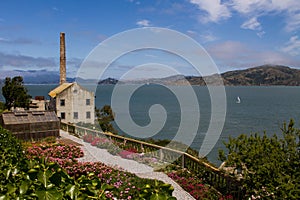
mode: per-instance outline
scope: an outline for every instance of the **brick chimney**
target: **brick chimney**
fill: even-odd
[[[65,33],[61,32],[60,35],[60,84],[62,84],[66,82],[66,58],[65,41]]]

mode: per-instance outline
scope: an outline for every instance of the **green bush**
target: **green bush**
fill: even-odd
[[[300,133],[299,129],[294,128],[294,122],[292,119],[289,124],[284,123],[282,130],[282,138],[280,139],[275,135],[269,137],[265,134],[261,136],[257,134],[245,135],[241,135],[237,138],[229,138],[229,142],[225,144],[229,154],[225,155],[224,151],[220,151],[219,157],[221,161],[225,161],[226,166],[233,167],[235,172],[240,172],[246,193],[248,197],[267,199],[300,199]]]

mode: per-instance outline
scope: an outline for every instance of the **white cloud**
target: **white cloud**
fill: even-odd
[[[249,29],[261,30],[262,28],[257,19],[264,16],[269,15],[279,14],[285,18],[285,24],[286,22],[285,30],[289,32],[294,31],[300,28],[300,5],[299,0],[229,0],[225,1],[217,0],[189,0],[191,4],[197,5],[200,11],[203,11],[207,14],[203,15],[200,12],[200,19],[202,23],[213,22],[218,22],[222,20],[225,20],[231,17],[234,12],[251,19],[242,24],[242,27],[249,27]]]
[[[231,4],[232,9],[237,11],[240,13],[248,15],[248,14],[252,13],[256,13],[264,11],[268,12],[269,9],[267,8],[273,3],[268,0],[231,0]]]
[[[256,17],[252,17],[252,18],[245,22],[241,25],[241,28],[245,29],[256,30],[261,30],[261,28],[262,28],[260,23],[258,22]]]
[[[241,14],[246,16],[250,16],[258,18],[258,17],[262,17],[269,14],[277,14],[275,13],[282,14],[285,18],[286,25],[285,29],[290,32],[299,28],[300,28],[300,5],[299,0],[244,0],[231,0],[230,7],[231,5],[232,10],[234,10]]]
[[[200,35],[201,41],[205,42],[203,43],[210,42],[217,40],[218,38],[211,33],[205,33]]]
[[[226,19],[232,16],[227,6],[221,3],[221,0],[190,0],[190,3],[197,5],[200,10],[202,10],[206,11],[206,15],[201,17],[200,18],[201,22],[205,23],[210,22],[218,22],[223,19]]]
[[[218,39],[214,34],[208,31],[204,32],[200,34],[197,32],[192,30],[188,30],[187,32],[187,36],[188,35],[193,38],[197,38],[201,40],[202,43],[205,43],[214,41]]]
[[[300,13],[289,13],[289,16],[286,21],[287,21],[286,24],[287,22],[286,28],[285,26],[286,31],[291,32],[300,28]],[[297,11],[300,12],[300,9]]]
[[[147,27],[152,25],[151,24],[149,20],[144,19],[144,20],[137,21],[136,25],[143,27]]]
[[[58,11],[60,10],[56,7],[52,7],[52,10],[57,11]]]
[[[208,46],[207,50],[212,56],[217,58],[220,59],[230,60],[236,58],[238,54],[240,56],[242,56],[244,54],[248,54],[250,53],[249,50],[246,45],[236,41],[226,41],[221,43],[220,43],[209,46]]]
[[[0,37],[0,43],[3,42],[8,42],[10,40],[3,38]]]
[[[281,48],[282,51],[291,55],[294,56],[300,55],[300,38],[299,40],[298,36],[292,36],[289,40],[285,45],[283,48]]]
[[[11,39],[1,38],[0,36],[0,45],[1,43],[6,44],[10,44],[14,45],[19,44],[41,44],[41,42],[39,41],[27,38],[23,38]]]
[[[197,35],[197,32],[190,30],[189,31],[188,29],[187,34],[192,35]]]
[[[257,33],[257,36],[261,38],[262,38],[262,37],[265,33],[265,31],[261,31]]]
[[[56,63],[54,58],[36,57],[29,56],[25,55],[21,55],[7,54],[0,52],[0,66],[3,67],[7,66],[11,67],[22,68],[27,68],[29,69],[35,67],[39,67],[44,69],[47,68],[52,68],[56,66]]]
[[[211,56],[219,67],[222,72],[228,70],[228,67],[234,68],[238,67],[239,68],[245,68],[257,66],[265,64],[269,64],[284,65],[298,67],[300,64],[300,59],[287,54],[275,51],[266,51],[262,50],[260,51],[240,42],[234,41],[228,41],[220,43],[216,43],[207,47],[206,49]],[[291,39],[299,42],[298,38]],[[298,51],[300,54],[299,49],[300,45],[298,42]]]

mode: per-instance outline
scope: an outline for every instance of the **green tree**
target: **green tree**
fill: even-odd
[[[114,122],[114,114],[111,108],[112,107],[108,105],[104,105],[100,110],[98,109],[96,109],[96,114],[98,122],[102,130],[102,131],[107,132],[117,133],[117,131],[116,131],[111,123],[113,120]]]
[[[5,109],[5,104],[2,102],[0,102],[0,115]]]
[[[247,194],[247,197],[253,196],[257,197],[259,196],[263,199],[300,199],[300,133],[299,129],[294,128],[294,122],[292,119],[289,124],[284,123],[282,129],[282,137],[281,139],[274,135],[270,138],[265,134],[261,136],[257,134],[251,134],[250,136],[243,134],[236,138],[229,138],[229,142],[224,144],[228,150],[227,156],[223,150],[219,150],[219,159],[226,162],[226,166],[234,167],[237,171],[241,172],[243,184]]]
[[[5,106],[9,111],[12,107],[17,108],[15,107],[20,107],[28,109],[29,108],[30,100],[31,96],[27,94],[27,90],[24,86],[23,79],[21,76],[17,76],[13,78],[7,77],[4,82],[4,86],[2,88],[2,93],[5,99]]]

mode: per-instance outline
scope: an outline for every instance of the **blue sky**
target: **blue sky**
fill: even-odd
[[[296,68],[300,68],[300,0],[184,0],[180,1],[158,0],[149,1],[135,0],[103,0],[99,1],[93,0],[87,1],[55,0],[43,1],[33,0],[21,1],[11,0],[1,2],[0,13],[0,72],[1,76],[12,70],[39,70],[58,71],[59,61],[59,32],[66,32],[67,54],[67,64],[68,76],[74,76],[84,58],[102,41],[118,33],[135,28],[152,26],[173,29],[189,36],[203,46],[215,62],[221,72],[230,70],[247,68],[267,64],[276,64],[285,65]],[[149,54],[155,55],[160,53],[149,51],[146,56],[140,55],[136,58],[141,63],[151,61]],[[124,66],[136,64],[129,62],[134,60],[133,55],[129,55],[132,59],[120,59],[116,65]],[[165,59],[163,64],[173,65],[177,60],[170,56],[161,54]],[[188,75],[192,75],[192,69],[182,72]]]

